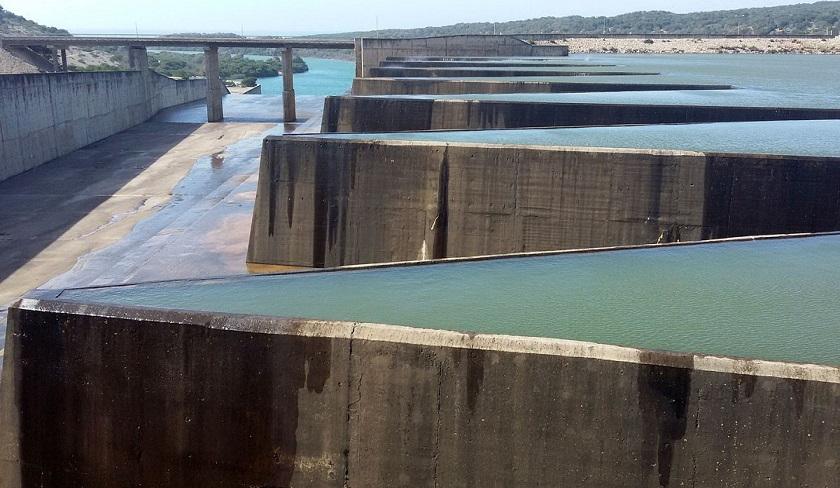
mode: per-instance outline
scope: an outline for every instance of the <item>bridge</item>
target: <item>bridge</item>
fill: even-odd
[[[0,37],[0,47],[10,51],[38,66],[54,71],[68,71],[66,50],[70,47],[127,47],[129,52],[129,69],[144,71],[149,69],[147,49],[151,47],[192,48],[198,47],[203,48],[205,73],[208,80],[220,80],[218,49],[224,47],[274,48],[282,50],[283,94],[284,122],[292,122],[296,120],[295,96],[292,64],[293,60],[293,50],[304,48],[346,50],[356,48],[353,40],[289,39],[255,38],[185,38],[163,37],[38,36]],[[218,122],[223,120],[223,84],[207,82],[207,114],[208,122]]]

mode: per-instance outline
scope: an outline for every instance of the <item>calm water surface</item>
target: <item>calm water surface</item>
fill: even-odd
[[[667,149],[709,152],[756,153],[770,154],[827,157],[840,157],[840,120],[821,120],[817,121],[785,121],[658,125],[532,129],[465,131],[444,131],[358,134],[318,134],[317,137],[336,139],[430,141],[469,143],[515,144],[654,149]]]
[[[304,58],[310,68],[308,72],[294,75],[294,82],[296,95],[311,95],[318,96],[341,95],[349,92],[355,72],[355,63],[349,61],[313,58]],[[268,78],[259,78],[258,82],[262,85],[262,94],[271,95],[282,95],[282,76]]]
[[[332,320],[360,321],[482,333],[569,339],[665,350],[840,365],[840,272],[840,236],[801,238],[535,257],[336,272],[325,272],[200,282],[179,282],[63,292],[62,298],[127,305]]]
[[[574,79],[553,77],[486,78],[516,81],[535,80],[562,82],[613,83],[636,83],[673,84],[677,83],[722,85],[730,85],[744,92],[733,96],[750,99],[749,105],[830,108],[840,108],[840,56],[830,55],[668,55],[585,55],[580,54],[570,56],[570,60],[616,65],[615,70],[649,71],[659,72],[659,76],[633,76],[611,77],[588,76]],[[626,94],[596,94],[572,95],[586,101],[619,101],[625,98],[631,100],[638,99],[642,103],[651,103],[651,98],[636,93]],[[661,97],[663,103],[682,103],[680,93],[663,93],[652,97]],[[519,99],[523,95],[507,95],[489,96],[481,95],[476,98]],[[719,94],[715,94],[713,103],[728,102]],[[541,95],[526,95],[525,99],[537,97]]]

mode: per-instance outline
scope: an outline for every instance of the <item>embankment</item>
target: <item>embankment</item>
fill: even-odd
[[[152,72],[128,71],[124,72],[59,73],[0,75],[0,169],[0,180],[8,178],[145,121],[152,117],[161,109],[201,99],[206,96],[206,80],[177,81]]]

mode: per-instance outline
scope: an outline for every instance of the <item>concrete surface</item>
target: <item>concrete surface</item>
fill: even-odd
[[[390,57],[432,56],[523,57],[568,56],[567,46],[535,46],[514,37],[501,35],[496,36],[486,35],[464,35],[409,39],[379,39],[373,38],[355,39],[356,77],[363,78],[371,76],[370,69],[378,67],[380,62],[385,61]]]
[[[383,325],[107,307],[48,300],[26,300],[12,310],[12,334],[3,374],[0,475],[6,487],[217,486],[303,487],[572,486],[587,488],[708,486],[742,488],[763,484],[776,487],[831,486],[840,474],[840,369],[833,367],[666,353],[588,343],[424,330]]]
[[[622,83],[618,81],[614,83],[596,83],[581,81],[518,81],[496,80],[459,80],[411,78],[354,78],[351,94],[359,96],[380,95],[423,95],[430,94],[435,95],[476,93],[542,93],[587,92],[646,91],[677,90],[712,90],[731,89],[730,85],[660,83]]]
[[[303,123],[277,126],[277,122],[203,124],[206,116],[204,101],[163,111],[155,119],[0,183],[0,222],[9,223],[0,228],[0,342],[5,338],[6,306],[26,292],[52,280],[60,286],[82,286],[95,283],[119,283],[131,279],[159,279],[248,273],[245,261],[262,135],[312,129],[320,123],[321,97],[310,97],[300,106]],[[229,120],[245,119],[270,120],[267,116],[280,114],[279,97],[266,99],[263,107],[250,101],[255,97],[225,96],[224,101]],[[255,266],[254,271],[276,270]]]
[[[737,236],[840,230],[840,158],[707,153],[636,149],[583,148],[406,141],[368,141],[295,136],[265,139],[248,258],[253,263],[322,267],[563,249],[575,249],[666,242],[688,241]]]
[[[0,75],[0,177],[0,181],[33,168],[53,159],[146,121],[164,108],[204,98],[207,82],[203,80],[177,81],[149,72],[127,72],[64,73]]]
[[[794,120],[840,119],[840,109],[809,109],[766,107],[732,107],[720,106],[578,103],[416,99],[385,97],[356,97],[337,96],[326,98],[322,132],[381,132],[455,129],[473,129],[648,124]]]
[[[235,86],[227,87],[228,91],[232,94],[237,95],[243,95],[247,94],[252,95],[257,95],[261,94],[261,85],[258,85],[251,87]]]

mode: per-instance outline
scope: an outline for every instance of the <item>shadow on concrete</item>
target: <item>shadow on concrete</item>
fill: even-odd
[[[0,182],[0,284],[13,273],[34,258],[50,259],[39,255],[81,220],[110,198],[119,190],[202,125],[147,122],[44,164],[27,172]],[[0,308],[6,307],[7,303],[0,303]],[[43,276],[45,281],[53,276]]]

